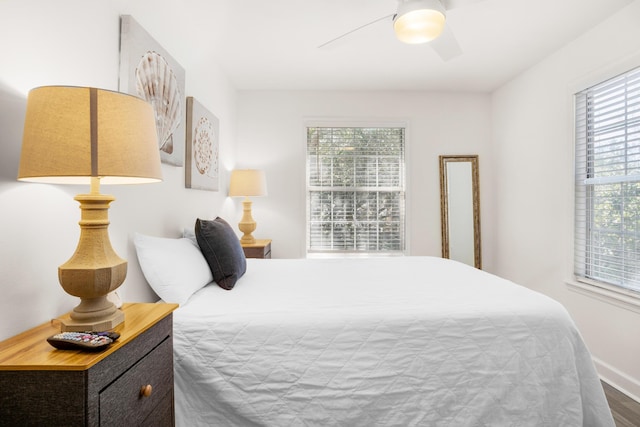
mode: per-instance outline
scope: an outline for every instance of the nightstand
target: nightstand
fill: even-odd
[[[0,425],[96,426],[150,425],[157,426],[174,426],[174,409],[172,313],[179,305],[175,304],[124,304],[125,322],[114,329],[122,335],[103,352],[91,352],[54,349],[45,338],[60,332],[59,326],[48,322],[0,343]]]
[[[246,258],[256,258],[271,259],[271,239],[265,239],[261,240],[257,238],[255,242],[256,243],[248,244],[241,243]]]

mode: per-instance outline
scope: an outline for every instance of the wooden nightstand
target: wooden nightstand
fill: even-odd
[[[46,323],[0,343],[0,425],[97,426],[148,425],[159,426],[174,426],[174,409],[172,313],[178,304],[124,304],[125,322],[114,329],[122,336],[102,352],[87,352],[71,350],[57,350],[47,343],[46,338],[61,331],[59,326]],[[144,388],[151,394],[144,395]]]
[[[246,258],[252,258],[271,259],[271,239],[265,239],[261,240],[257,238],[254,244],[241,244]]]

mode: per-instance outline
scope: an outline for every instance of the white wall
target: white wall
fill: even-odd
[[[259,225],[254,234],[257,238],[272,238],[272,256],[283,258],[305,257],[305,164],[306,146],[305,121],[312,119],[321,120],[388,122],[407,122],[407,194],[409,250],[410,255],[441,255],[440,220],[439,154],[479,154],[479,159],[483,225],[483,229],[491,229],[491,188],[488,184],[491,170],[490,147],[490,96],[482,94],[409,92],[275,92],[245,91],[239,93],[237,164],[242,167],[265,168],[270,195],[253,200],[253,216]],[[491,266],[491,252],[485,252],[487,268]]]
[[[494,272],[556,298],[569,309],[595,358],[600,373],[620,388],[640,397],[640,341],[637,333],[640,328],[640,312],[629,304],[622,304],[573,291],[564,282],[572,277],[573,177],[572,93],[586,84],[596,83],[599,79],[612,76],[640,64],[640,1],[636,1],[616,15],[593,29],[495,92],[492,97],[493,145],[495,212],[492,246],[484,248],[494,256]]]
[[[67,312],[77,303],[77,299],[65,294],[57,280],[57,267],[72,255],[79,236],[79,208],[73,198],[77,193],[86,192],[89,188],[20,183],[16,181],[27,93],[30,88],[42,85],[65,84],[118,90],[119,48],[119,14],[131,14],[186,70],[186,95],[195,97],[220,119],[221,192],[184,189],[184,168],[162,165],[164,181],[158,185],[102,187],[102,191],[116,196],[110,210],[110,233],[112,244],[118,254],[129,261],[128,278],[119,290],[124,301],[151,301],[156,298],[142,276],[131,240],[135,231],[152,235],[178,237],[184,227],[192,227],[196,217],[210,218],[218,214],[235,214],[237,208],[226,196],[228,174],[223,170],[232,166],[234,157],[236,94],[215,62],[194,63],[189,55],[190,51],[184,41],[163,39],[163,25],[168,25],[175,16],[161,16],[152,6],[153,0],[126,1],[44,0],[2,0],[0,4],[0,139],[0,329],[0,340]]]

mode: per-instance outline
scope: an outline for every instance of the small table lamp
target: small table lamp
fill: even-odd
[[[243,233],[240,243],[249,244],[255,243],[255,239],[251,233],[256,230],[257,224],[252,217],[251,210],[252,203],[249,198],[251,196],[267,196],[267,189],[266,178],[264,172],[260,170],[251,169],[233,170],[230,179],[229,197],[245,197],[243,204],[243,216],[239,224],[239,228]]]
[[[71,320],[62,322],[62,331],[102,331],[114,328],[124,320],[124,314],[105,297],[122,284],[126,276],[127,262],[116,254],[111,245],[108,233],[108,207],[115,197],[100,193],[100,184],[121,184],[157,182],[162,180],[154,113],[150,104],[140,98],[112,91],[85,87],[47,86],[33,89],[28,96],[18,180],[44,183],[67,184],[90,184],[90,194],[78,194],[75,198],[80,204],[81,214],[79,243],[73,256],[58,269],[59,282],[66,292],[80,298],[80,304],[72,311]]]

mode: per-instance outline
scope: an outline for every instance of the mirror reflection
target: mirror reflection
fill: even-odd
[[[442,256],[468,264],[481,269],[480,230],[478,164],[478,155],[455,155],[453,156],[440,156],[441,213],[442,223]]]

